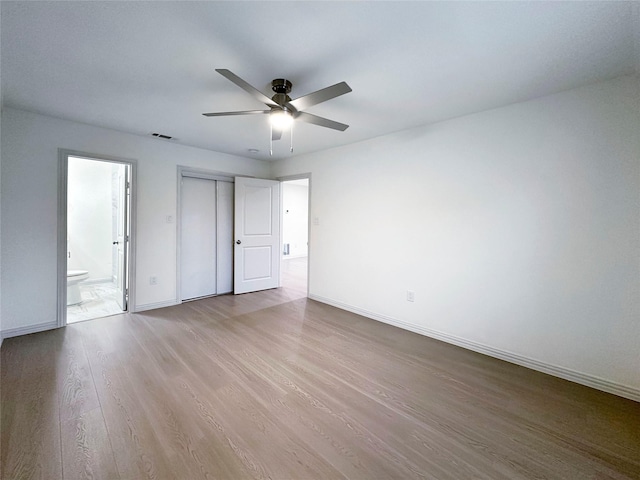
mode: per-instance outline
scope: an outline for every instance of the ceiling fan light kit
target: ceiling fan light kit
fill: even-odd
[[[264,114],[269,114],[271,133],[270,154],[273,155],[272,142],[281,138],[283,131],[289,128],[291,141],[290,151],[293,152],[293,126],[294,120],[298,120],[339,131],[347,130],[348,125],[304,112],[303,110],[310,107],[353,91],[344,81],[293,100],[288,95],[292,88],[292,83],[285,79],[275,79],[271,82],[272,90],[276,93],[270,98],[227,69],[216,69],[216,71],[266,105],[270,110],[258,110],[226,112],[202,113],[207,117],[220,116]]]
[[[270,113],[270,122],[273,127],[280,130],[283,130],[289,127],[293,123],[294,119],[292,114],[289,110],[285,108],[281,109],[274,109]]]

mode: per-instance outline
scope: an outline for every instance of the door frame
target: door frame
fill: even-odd
[[[308,179],[308,205],[307,236],[308,240],[307,259],[307,297],[309,297],[311,274],[311,268],[312,242],[311,229],[312,219],[311,215],[312,211],[312,176],[311,172],[292,175],[277,177],[278,181],[282,182],[304,179]],[[284,195],[281,194],[280,199],[280,232],[281,244],[283,237],[283,199]],[[280,247],[280,261],[283,262],[283,249]],[[282,275],[280,278],[280,288],[282,285]]]
[[[184,302],[182,298],[181,256],[182,248],[181,244],[182,232],[182,181],[183,177],[197,178],[202,179],[218,181],[225,181],[235,184],[235,174],[210,170],[196,168],[178,165],[177,168],[177,197],[176,220],[176,304],[181,304]]]
[[[57,217],[57,327],[63,327],[67,325],[67,227],[68,221],[67,217],[68,183],[68,157],[74,157],[89,160],[128,165],[130,169],[129,188],[129,253],[127,262],[128,272],[128,293],[127,312],[135,312],[136,259],[137,175],[137,160],[100,154],[96,154],[65,149],[58,149],[58,194]]]

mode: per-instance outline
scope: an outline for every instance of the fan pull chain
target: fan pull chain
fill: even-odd
[[[273,154],[273,125],[270,121],[270,156],[274,155]]]
[[[293,130],[294,122],[292,122],[290,126],[290,152],[293,153]]]

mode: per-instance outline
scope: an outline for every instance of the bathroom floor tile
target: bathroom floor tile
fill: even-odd
[[[80,286],[82,301],[80,304],[69,306],[67,308],[67,324],[123,313],[123,311],[118,304],[116,299],[118,294],[116,288],[113,284],[96,284],[92,285],[86,285]]]

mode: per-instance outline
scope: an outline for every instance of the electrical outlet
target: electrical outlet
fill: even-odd
[[[150,277],[149,278],[149,284],[152,285],[157,285],[157,277],[153,276],[152,276]]]
[[[411,290],[408,290],[407,293],[407,301],[412,302],[416,301],[415,300],[415,292]]]

